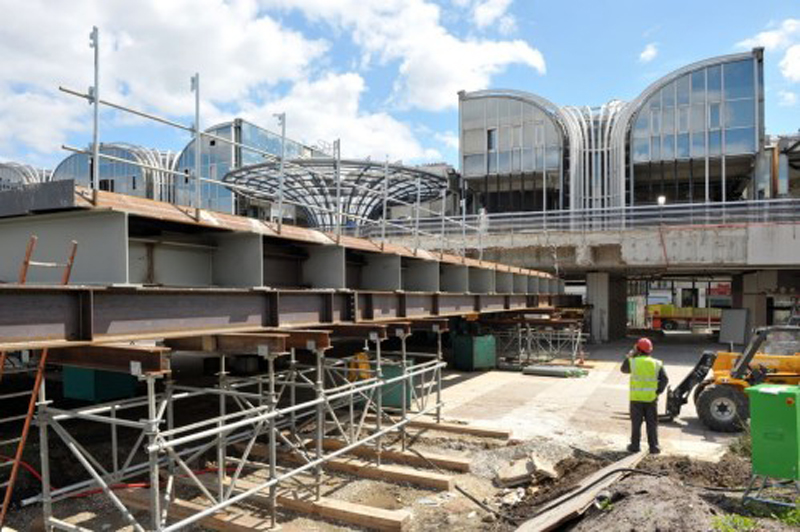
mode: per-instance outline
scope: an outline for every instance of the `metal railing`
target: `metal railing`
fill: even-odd
[[[548,231],[563,232],[619,231],[655,228],[669,226],[729,226],[766,223],[800,223],[800,199],[776,199],[737,202],[684,204],[569,210],[503,213],[465,216],[464,225],[457,228],[445,227],[444,232],[451,234],[455,231],[461,231],[465,225],[469,235],[480,234],[503,234],[507,233],[530,234]],[[392,226],[387,228],[387,236],[396,237],[407,234],[412,231],[411,223],[415,224],[419,231],[438,231],[441,227],[441,219],[437,217],[425,217],[418,221],[404,220],[392,220]],[[370,237],[369,228],[362,228],[362,235]],[[402,230],[396,230],[397,225],[406,225]]]

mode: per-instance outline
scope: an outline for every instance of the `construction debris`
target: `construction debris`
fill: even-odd
[[[522,373],[526,375],[547,376],[564,378],[583,377],[588,375],[588,371],[577,367],[567,366],[551,366],[537,365],[535,366],[527,366],[522,369]]]

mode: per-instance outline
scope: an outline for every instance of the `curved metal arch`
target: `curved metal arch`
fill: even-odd
[[[692,63],[669,73],[652,83],[632,101],[628,103],[622,111],[615,127],[612,132],[612,140],[614,151],[614,163],[621,175],[625,176],[625,152],[627,139],[631,126],[638,118],[639,113],[646,102],[665,86],[683,76],[708,67],[727,63],[756,58],[760,52],[761,48],[756,48],[748,52],[712,57]],[[622,181],[622,193],[624,193],[624,178]]]
[[[309,220],[314,226],[333,226],[337,220],[332,211],[336,211],[336,158],[302,158],[285,161],[284,170],[284,198],[301,205]],[[382,207],[385,164],[367,160],[342,159],[338,162],[343,213],[369,219],[376,219]],[[420,196],[422,201],[436,200],[447,183],[447,177],[427,170],[390,163],[388,169],[390,174],[388,196],[395,199],[394,204],[416,201],[417,179],[420,185]],[[278,191],[280,171],[280,161],[267,161],[230,171],[222,180],[237,186],[237,193],[259,199],[275,200]]]
[[[18,184],[30,184],[46,182],[51,180],[52,175],[52,171],[34,167],[30,165],[8,161],[9,162],[0,162],[0,190],[5,185],[14,186]]]

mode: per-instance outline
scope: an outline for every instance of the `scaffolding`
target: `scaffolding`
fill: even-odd
[[[571,325],[564,327],[546,327],[524,323],[519,323],[512,326],[503,328],[497,328],[492,331],[497,343],[497,354],[500,367],[506,369],[519,369],[532,364],[551,361],[557,359],[565,359],[575,366],[582,356],[585,336],[579,325]]]
[[[203,387],[181,382],[168,370],[137,373],[136,363],[131,368],[146,385],[146,396],[71,409],[56,408],[47,398],[44,385],[39,388],[36,422],[39,428],[42,494],[22,501],[26,505],[41,502],[46,529],[76,530],[75,526],[54,515],[56,503],[95,489],[102,492],[135,531],[175,531],[213,516],[247,500],[262,503],[268,512],[269,527],[277,526],[276,508],[286,496],[284,490],[301,491],[309,504],[319,503],[325,464],[357,448],[371,447],[374,464],[380,466],[386,437],[395,433],[406,450],[406,424],[426,414],[441,420],[442,338],[447,322],[433,321],[414,325],[437,334],[436,353],[408,352],[405,343],[411,332],[411,324],[346,326],[345,337],[364,336],[365,351],[346,357],[326,356],[332,344],[318,334],[301,333],[307,345],[278,352],[272,338],[251,338],[249,344],[265,362],[266,371],[247,376],[233,376],[228,370],[231,354],[218,352],[219,368],[213,385]],[[52,490],[50,450],[57,441],[65,446],[89,478]],[[78,420],[108,427],[111,453],[98,453],[83,444],[71,425]],[[182,411],[209,399],[218,406],[214,415],[186,421]],[[390,408],[382,404],[389,387],[400,387],[402,402]],[[400,340],[400,352],[382,353],[382,343],[391,336]],[[398,368],[398,375],[386,378],[383,371],[389,361]],[[135,479],[146,479],[139,490],[122,488]],[[184,496],[187,492],[203,499],[202,503],[188,503]],[[313,363],[300,361],[299,352],[312,358]],[[146,519],[136,516],[136,509],[145,510]],[[258,481],[247,475],[258,471]]]

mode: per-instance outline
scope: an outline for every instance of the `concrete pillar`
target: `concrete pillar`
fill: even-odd
[[[625,277],[611,275],[604,272],[592,272],[587,274],[586,280],[587,286],[587,303],[592,306],[590,313],[591,326],[590,337],[591,341],[597,343],[623,338],[626,334],[627,318],[627,283]]]

